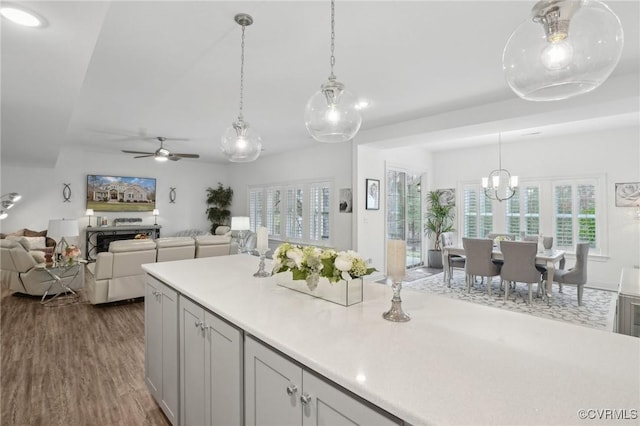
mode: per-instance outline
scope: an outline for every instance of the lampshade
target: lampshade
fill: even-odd
[[[79,229],[77,220],[66,220],[62,219],[60,220],[50,220],[48,225],[47,232],[47,236],[57,241],[58,241],[64,237],[75,237],[79,236]]]
[[[232,217],[231,224],[231,230],[239,231],[243,231],[251,229],[250,228],[250,218],[248,217],[240,217],[236,216],[238,217]]]
[[[530,17],[517,28],[510,37],[503,51],[503,68],[507,82],[513,91],[521,98],[534,101],[548,101],[564,99],[591,91],[603,83],[615,68],[621,56],[623,44],[623,31],[619,18],[607,5],[595,0],[542,0],[535,4]]]
[[[93,216],[94,214],[94,210],[92,209],[86,209],[85,215],[88,216]]]
[[[159,214],[159,210],[157,209],[153,209],[152,215],[153,214],[154,216],[158,216]]]

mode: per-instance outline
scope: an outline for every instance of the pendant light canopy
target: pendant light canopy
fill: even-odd
[[[363,121],[357,103],[356,96],[346,90],[344,84],[337,81],[333,71],[335,60],[334,52],[335,44],[335,1],[331,0],[331,49],[330,63],[331,71],[327,82],[321,85],[320,90],[313,95],[307,103],[305,110],[305,124],[309,133],[316,141],[330,143],[350,141],[357,133]]]
[[[508,84],[515,93],[523,99],[535,101],[549,101],[565,99],[593,90],[605,81],[616,66],[621,56],[623,45],[623,32],[619,17],[604,4],[595,0],[542,0],[534,5],[530,17],[517,28],[510,37],[503,51],[503,68]]]
[[[501,201],[510,199],[514,196],[518,185],[518,176],[512,176],[508,170],[502,168],[501,161],[501,134],[499,134],[498,144],[499,154],[499,162],[498,169],[492,170],[488,177],[482,177],[482,185],[486,197],[493,200]]]
[[[239,114],[237,119],[231,126],[227,128],[222,138],[221,149],[229,161],[234,162],[250,162],[256,160],[260,154],[262,149],[261,138],[259,134],[252,129],[248,123],[244,121],[243,112],[243,93],[244,89],[243,85],[244,75],[244,53],[245,27],[252,24],[253,20],[250,15],[241,13],[236,15],[234,19],[242,28],[241,51],[240,92]]]

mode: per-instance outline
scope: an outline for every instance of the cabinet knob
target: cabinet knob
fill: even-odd
[[[303,405],[306,405],[310,403],[312,399],[312,398],[310,395],[305,392],[300,396],[300,400]]]
[[[287,386],[286,391],[289,396],[291,396],[297,392],[297,386],[294,384],[289,384],[291,385]]]
[[[195,321],[195,327],[199,327],[202,328],[203,324],[203,322],[201,321]]]

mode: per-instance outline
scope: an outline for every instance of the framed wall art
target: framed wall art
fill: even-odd
[[[640,207],[640,182],[635,182],[631,183],[615,183],[615,205],[618,207]]]
[[[366,210],[379,210],[380,198],[380,181],[375,179],[366,179]]]

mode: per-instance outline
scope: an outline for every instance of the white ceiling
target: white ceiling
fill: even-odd
[[[202,159],[189,161],[225,162],[218,147],[222,133],[238,115],[240,64],[240,28],[232,17],[241,11],[253,15],[254,24],[246,28],[244,117],[263,137],[264,156],[316,144],[307,134],[302,116],[306,101],[329,76],[329,0],[318,1],[173,1],[107,2],[79,1],[16,2],[47,18],[47,26],[37,29],[23,28],[2,19],[2,162],[53,165],[62,145],[80,146],[89,151],[117,152],[121,150],[154,151],[158,146],[150,137],[189,138],[165,144],[174,152],[199,153]],[[533,1],[336,1],[336,73],[338,80],[371,104],[366,111],[358,142],[394,146],[401,144],[429,144],[434,149],[446,149],[482,141],[482,137],[501,130],[520,134],[543,129],[559,133],[584,129],[590,119],[604,117],[598,126],[638,125],[640,54],[640,3],[636,1],[607,1],[622,21],[626,39],[623,56],[610,81],[592,93],[563,102],[535,103],[519,100],[506,85],[501,68],[502,49],[511,32],[527,17]]]

